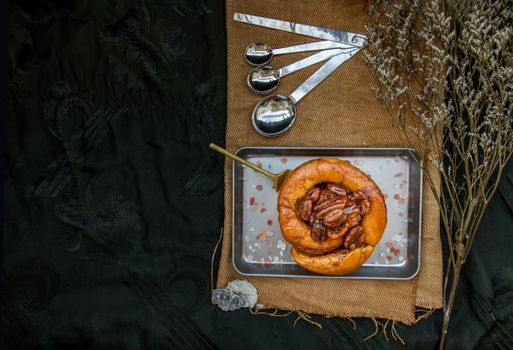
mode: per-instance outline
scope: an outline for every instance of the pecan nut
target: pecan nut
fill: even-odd
[[[370,202],[366,199],[360,203],[360,208],[362,215],[364,215],[368,213],[370,209]]]
[[[313,226],[313,224],[317,218],[314,214],[312,214],[309,219],[308,222],[310,226]]]
[[[312,200],[307,197],[304,197],[299,199],[296,203],[296,208],[298,215],[300,219],[305,221],[309,220],[310,217],[312,213],[312,207],[313,205]]]
[[[329,199],[336,198],[337,196],[334,192],[327,190],[329,189],[323,188],[324,189],[320,190],[319,197],[318,201],[320,202]]]
[[[337,239],[342,237],[346,234],[349,229],[349,227],[345,225],[341,226],[334,229],[328,229],[327,233],[328,237],[332,238],[333,239]]]
[[[333,206],[328,208],[326,208],[330,210],[324,215],[323,220],[324,225],[329,228],[334,228],[340,226],[345,220],[347,216],[344,212],[343,207],[337,206]],[[320,214],[319,217],[321,217]]]
[[[355,204],[351,202],[348,202],[343,211],[346,215],[350,216],[351,215],[358,214],[356,215],[360,214],[360,207]]]
[[[346,219],[344,224],[348,226],[350,228],[359,224],[362,218],[361,214],[360,216],[360,212],[359,210],[356,212],[351,213],[353,214],[348,215]]]
[[[361,191],[358,191],[351,195],[350,194],[350,199],[359,205],[361,210],[362,214],[366,214],[369,211],[370,207],[370,203],[365,194]]]
[[[324,226],[322,220],[318,219],[316,219],[313,224],[311,230],[311,235],[312,239],[319,241],[325,241],[327,238],[326,232],[327,230],[326,226]]]
[[[349,190],[342,185],[339,184],[329,183],[327,185],[328,190],[329,190],[339,196],[346,196],[349,194]]]
[[[323,200],[319,200],[315,206],[313,207],[313,211],[317,216],[326,209],[328,209],[333,206],[341,206],[343,210],[346,205],[346,200],[343,198],[339,198],[336,197],[332,198]]]
[[[348,232],[345,239],[344,243],[344,247],[352,250],[356,248],[358,248],[362,245],[363,241],[364,230],[363,227],[358,225],[351,228]]]
[[[321,192],[320,188],[316,187],[315,187],[311,189],[310,189],[307,194],[310,198],[314,204],[319,200]]]
[[[327,205],[318,210],[314,209],[313,214],[314,212],[315,216],[320,218],[325,219],[326,217],[334,214],[334,212],[339,213],[334,215],[338,216],[345,214],[344,209],[344,204],[343,200],[338,200],[333,202],[329,204],[331,205]],[[336,218],[332,217],[331,221],[336,220]]]

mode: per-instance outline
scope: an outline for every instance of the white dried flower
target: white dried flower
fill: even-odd
[[[369,12],[375,23],[368,26],[368,43],[364,58],[375,77],[377,84],[372,91],[385,106],[407,147],[414,147],[425,161],[439,170],[444,188],[443,197],[439,199],[442,223],[446,232],[447,242],[452,254],[448,264],[448,276],[455,272],[459,273],[468,255],[483,213],[497,186],[502,169],[513,154],[513,29],[511,22],[513,11],[506,1],[494,0],[444,1],[440,0],[373,0]],[[444,327],[446,332],[451,305],[446,305]],[[436,177],[429,181],[432,190],[438,194]],[[451,289],[445,293],[454,293],[455,289],[446,282]]]

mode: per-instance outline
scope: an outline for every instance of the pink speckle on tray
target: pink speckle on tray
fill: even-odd
[[[267,222],[267,223],[269,226],[273,225],[273,220],[272,219],[268,219]]]
[[[394,243],[390,241],[387,241],[385,244],[387,253],[391,253],[395,256],[399,256],[401,251],[400,249],[395,247]],[[402,243],[399,242],[403,240],[399,237],[401,237],[401,232],[400,234],[393,237],[392,236],[392,240],[398,242],[399,246],[403,246]],[[390,260],[387,255],[386,259]],[[392,257],[391,254],[390,257]]]
[[[389,194],[383,193],[383,196],[385,200],[388,199],[389,196],[387,195]]]
[[[395,194],[394,197],[394,199],[398,201],[399,205],[403,205],[405,202],[406,200],[407,199],[399,194]]]
[[[266,212],[268,210],[265,208],[261,208],[260,211],[262,213]]]
[[[282,164],[286,164],[288,162],[288,158],[284,157],[280,159],[280,161]]]
[[[263,185],[259,184],[257,186],[256,184],[256,188],[258,191],[262,191],[263,189]]]
[[[400,177],[404,175],[404,173],[403,172],[399,172],[395,174],[394,177]]]
[[[258,235],[257,233],[256,240],[262,241],[266,239],[268,235],[268,231],[266,230],[261,231]]]
[[[250,206],[256,205],[255,204],[255,198],[254,197],[250,197],[250,201],[249,202]]]
[[[404,217],[404,212],[399,212],[398,215],[400,217]]]

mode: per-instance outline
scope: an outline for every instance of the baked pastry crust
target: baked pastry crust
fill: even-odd
[[[283,237],[294,246],[291,252],[293,258],[299,265],[308,270],[327,275],[341,275],[351,273],[361,266],[373,252],[375,246],[382,237],[387,221],[387,214],[384,198],[379,188],[370,177],[354,166],[350,162],[334,158],[318,158],[304,163],[292,171],[280,189],[278,200],[279,223]],[[298,217],[295,209],[297,200],[305,195],[309,189],[321,183],[340,183],[353,192],[362,191],[370,203],[369,210],[362,218],[360,225],[364,229],[362,246],[351,250],[343,247],[344,237],[334,239],[330,237],[324,241],[317,241],[311,238],[309,225]]]

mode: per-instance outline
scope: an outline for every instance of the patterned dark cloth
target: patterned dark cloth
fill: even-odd
[[[226,54],[224,6],[223,0],[197,1],[174,0],[36,1],[11,1],[9,8],[9,60],[7,138],[5,196],[0,287],[0,349],[80,349],[84,348],[149,349],[169,349],[238,348],[242,343],[245,349],[379,348],[404,348],[398,343],[378,336],[362,344],[361,340],[374,331],[374,323],[367,319],[357,320],[356,331],[348,320],[313,318],[324,326],[321,331],[301,320],[293,329],[294,314],[282,319],[250,314],[247,310],[224,312],[210,304],[210,254],[219,236],[223,215],[223,159],[206,148],[210,142],[223,144],[226,112]],[[482,225],[461,284],[448,343],[449,349],[489,348],[512,349],[513,319],[513,165],[510,164]],[[408,348],[434,348],[442,316],[440,311],[413,327],[398,327]]]

